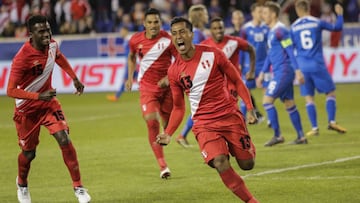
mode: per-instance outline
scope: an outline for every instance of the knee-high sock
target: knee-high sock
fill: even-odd
[[[313,102],[309,102],[306,104],[306,108],[309,120],[310,120],[313,130],[314,129],[318,128],[317,120],[317,116],[316,107],[314,103]]]
[[[280,127],[279,125],[277,111],[274,105],[270,103],[265,103],[267,104],[263,104],[264,107],[267,113],[268,117],[269,121],[270,119],[271,126],[274,131],[274,135],[275,137],[279,137],[281,133],[280,131]]]
[[[299,139],[303,137],[304,136],[302,127],[300,115],[296,107],[296,105],[294,105],[294,106],[287,109],[287,113],[288,112],[292,123],[297,133],[297,138]]]
[[[234,171],[232,167],[230,167],[230,168],[220,173],[220,176],[223,182],[226,186],[228,188],[237,196],[242,200],[245,202],[247,202],[254,197],[252,195],[246,186],[242,178]]]
[[[146,120],[148,131],[148,137],[150,145],[158,163],[161,169],[165,168],[167,165],[164,159],[163,147],[157,143],[156,142],[156,136],[159,134],[160,130],[160,124],[158,120],[148,120],[147,122]]]
[[[24,186],[22,185],[27,185],[27,179],[30,168],[31,162],[33,160],[29,160],[21,151],[20,154],[18,156],[18,184]]]
[[[73,187],[77,187],[82,186],[79,167],[77,156],[77,155],[76,151],[71,142],[69,144],[63,145],[60,146],[65,164],[67,167],[71,176],[71,178],[73,182]]]
[[[181,130],[181,134],[184,138],[187,137],[188,134],[191,129],[192,129],[193,123],[191,116],[191,114],[188,118],[186,123],[182,131]]]
[[[326,101],[326,108],[328,116],[328,121],[329,123],[334,122],[335,122],[336,110],[336,97],[334,96],[327,96]]]

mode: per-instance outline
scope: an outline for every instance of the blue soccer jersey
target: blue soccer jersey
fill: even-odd
[[[258,74],[261,70],[264,64],[267,54],[267,35],[269,31],[269,28],[264,24],[258,25],[254,25],[252,21],[250,21],[243,26],[241,33],[241,37],[246,40],[255,48],[256,52],[256,64],[255,62],[256,70],[256,77]],[[245,55],[243,63],[243,70],[248,73],[250,63],[250,59],[249,54],[245,53]],[[243,74],[244,76],[244,71]]]
[[[193,40],[192,40],[194,44],[201,44],[199,43],[206,39],[206,37],[204,33],[200,30],[196,28],[194,28],[193,31],[194,37],[193,35]]]
[[[341,31],[343,24],[343,18],[340,14],[337,19],[335,24],[331,24],[327,22],[311,16],[308,16],[297,19],[291,26],[291,35],[295,50],[297,61],[302,72],[316,72],[320,68],[326,68],[323,54],[322,45],[322,30],[337,31]]]
[[[273,79],[268,85],[266,95],[270,96],[274,98],[280,97],[281,100],[288,99],[293,99],[293,81],[295,77],[294,70],[298,68],[298,67],[293,51],[292,41],[290,37],[290,34],[285,25],[279,22],[269,31],[267,38],[268,50],[268,54],[263,67],[262,72],[268,72],[271,64],[272,65]]]

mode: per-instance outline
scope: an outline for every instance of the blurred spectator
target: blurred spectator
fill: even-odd
[[[92,4],[94,11],[94,22],[96,26],[96,32],[102,33],[109,32],[113,32],[114,30],[113,12],[112,9],[112,2],[109,0],[103,1],[105,0],[94,0]]]
[[[322,33],[322,42],[323,46],[328,46],[333,47],[335,48],[339,46],[341,38],[341,31],[337,32],[332,32],[325,30],[323,30]],[[336,14],[333,12],[332,7],[331,5],[327,3],[323,3],[321,11],[322,13],[320,18],[325,21],[330,23],[334,24],[336,20]]]
[[[136,2],[134,5],[131,13],[132,19],[134,26],[132,31],[141,31],[145,28],[143,28],[143,23],[145,12],[146,7],[144,3],[142,2]]]
[[[7,5],[2,4],[0,7],[0,36],[1,36],[3,32],[6,27],[10,22],[10,16],[9,14]]]
[[[16,24],[17,25],[25,24],[26,22],[27,17],[29,16],[30,6],[30,0],[15,0],[17,1],[13,1],[10,7],[10,20],[11,22]]]
[[[72,18],[71,15],[71,2],[68,0],[58,0],[55,5],[54,10],[55,17],[56,21],[56,23],[58,26],[59,27],[63,27],[63,26],[65,22],[70,23]],[[60,33],[60,28],[59,31]]]
[[[233,36],[240,36],[240,32],[243,25],[245,21],[244,15],[243,15],[242,11],[238,10],[236,10],[232,12],[232,16],[231,21],[233,25],[233,29],[234,29],[232,33],[230,34]]]
[[[222,10],[219,4],[219,0],[211,0],[210,2],[210,6],[208,7],[208,11],[210,19],[213,19],[215,17],[221,17],[222,15]]]
[[[87,18],[91,13],[91,9],[90,5],[87,0],[72,0],[71,3],[71,7],[70,7],[72,19],[72,26],[75,26],[76,32],[76,33],[80,33],[79,30],[80,27],[83,23],[86,17]],[[105,1],[103,2],[107,2],[109,1]]]
[[[25,38],[29,35],[28,34],[27,28],[25,24],[21,24],[20,26],[16,27],[15,32],[15,38]]]

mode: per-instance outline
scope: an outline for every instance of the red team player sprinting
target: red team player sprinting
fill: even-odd
[[[250,69],[246,76],[247,79],[254,79],[255,75],[255,50],[252,45],[251,45],[245,40],[239,37],[232,36],[228,35],[225,35],[225,28],[223,20],[219,17],[216,17],[210,20],[210,27],[211,37],[201,42],[201,44],[207,45],[219,48],[231,62],[235,66],[238,73],[241,74],[241,71],[239,65],[239,54],[240,50],[244,51],[249,53],[250,57]],[[230,81],[228,83],[228,87],[230,91],[230,94],[234,96],[237,106],[237,101],[238,95],[235,84]]]
[[[239,110],[234,104],[233,99],[229,91],[226,87],[227,79],[232,81],[236,85],[236,89],[240,96],[244,101],[249,110],[248,119],[249,123],[256,123],[257,121],[254,109],[252,105],[249,92],[243,83],[236,68],[226,57],[222,51],[216,48],[202,45],[193,45],[192,40],[193,35],[192,28],[192,24],[186,19],[182,17],[175,17],[171,23],[171,27],[172,41],[179,53],[174,62],[168,70],[168,77],[173,97],[174,106],[170,118],[169,123],[164,133],[157,135],[157,142],[161,144],[166,145],[170,143],[171,137],[180,124],[185,112],[184,92],[188,95],[191,109],[192,117],[194,122],[193,131],[195,135],[205,162],[211,167],[215,168],[218,172],[224,184],[237,196],[245,202],[255,203],[258,202],[253,196],[247,188],[243,180],[232,168],[229,161],[229,154],[234,156],[239,166],[244,170],[250,170],[254,167],[255,159],[255,147],[247,130],[245,121]]]
[[[78,161],[76,151],[71,142],[69,136],[69,128],[60,104],[56,97],[56,90],[52,89],[51,81],[52,73],[55,63],[59,65],[73,80],[77,95],[83,94],[84,86],[78,79],[64,55],[60,51],[56,42],[51,37],[50,26],[45,16],[31,16],[27,23],[30,36],[30,40],[23,45],[13,60],[7,90],[8,96],[15,98],[16,107],[13,119],[17,130],[19,145],[22,150],[18,157],[18,176],[16,180],[18,199],[20,203],[30,203],[31,199],[28,187],[28,178],[31,162],[35,157],[36,152],[36,148],[39,143],[39,135],[41,125],[45,126],[57,141],[61,149],[63,158],[72,178],[75,195],[80,203],[87,203],[91,199],[87,191],[82,185]]]
[[[160,131],[160,118],[161,118],[165,129],[172,109],[172,100],[171,91],[168,82],[167,75],[167,71],[171,63],[172,56],[176,54],[176,48],[172,45],[170,36],[167,32],[160,30],[161,24],[161,20],[159,11],[155,9],[151,8],[146,11],[144,23],[145,31],[134,34],[129,41],[130,51],[128,57],[128,64],[129,72],[128,79],[126,82],[126,89],[131,90],[133,82],[132,78],[135,70],[136,60],[136,56],[138,56],[140,65],[138,77],[140,96],[140,103],[143,117],[147,125],[149,142],[159,165],[161,178],[168,178],[171,174],[164,157],[163,147],[156,142],[156,137]]]

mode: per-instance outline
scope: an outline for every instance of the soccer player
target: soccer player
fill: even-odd
[[[307,140],[304,136],[300,116],[294,101],[294,96],[293,83],[295,76],[300,84],[304,82],[304,79],[302,73],[298,67],[294,54],[292,43],[289,32],[285,26],[278,19],[280,11],[280,7],[279,4],[272,2],[266,2],[263,9],[263,18],[266,24],[269,26],[270,30],[267,37],[268,51],[268,55],[266,59],[262,70],[259,75],[257,81],[259,87],[264,79],[264,73],[269,71],[270,65],[272,65],[273,77],[268,86],[263,99],[263,105],[266,110],[274,132],[273,138],[264,145],[267,146],[272,146],[284,142],[284,138],[281,133],[276,109],[274,105],[275,100],[278,98],[283,102],[290,117],[290,119],[297,133],[297,138],[290,144],[307,144]]]
[[[168,70],[168,76],[173,97],[174,105],[170,118],[169,123],[163,134],[157,135],[157,142],[161,144],[166,145],[170,143],[171,137],[180,124],[183,118],[185,110],[184,91],[188,96],[191,108],[192,116],[194,122],[193,131],[195,135],[204,159],[209,166],[216,169],[225,185],[237,196],[245,202],[253,203],[258,202],[253,196],[247,188],[243,180],[234,170],[230,165],[229,156],[231,154],[235,157],[239,166],[244,170],[250,170],[254,167],[255,149],[248,131],[247,130],[245,121],[239,110],[234,104],[233,99],[228,89],[223,87],[227,84],[226,80],[231,80],[235,85],[238,93],[247,105],[249,111],[248,120],[251,124],[257,122],[255,112],[251,103],[249,92],[243,83],[235,66],[228,60],[223,52],[217,48],[201,45],[193,45],[192,40],[193,34],[192,29],[192,25],[187,19],[180,17],[176,17],[171,22],[171,29],[172,41],[179,53],[174,62]]]
[[[202,4],[196,4],[190,7],[188,12],[189,20],[193,25],[193,31],[194,35],[193,40],[192,40],[194,44],[198,44],[202,42],[202,41],[206,39],[206,35],[204,33],[205,29],[205,25],[208,23],[209,19],[208,13],[206,7]],[[187,136],[191,129],[193,125],[193,122],[191,118],[191,115],[189,115],[185,124],[180,134],[176,139],[177,143],[186,148],[193,146],[191,145],[190,145],[187,139]]]
[[[291,26],[291,34],[297,55],[296,54],[297,61],[304,75],[305,80],[305,84],[300,85],[301,95],[305,97],[307,113],[313,129],[306,134],[308,136],[317,135],[319,134],[319,130],[317,122],[317,114],[314,99],[315,89],[320,93],[326,93],[326,108],[328,116],[328,129],[336,131],[340,133],[345,133],[346,129],[337,124],[335,120],[336,108],[336,104],[335,85],[329,73],[328,73],[324,59],[322,48],[322,37],[321,30],[338,31],[342,30],[343,20],[343,8],[339,5],[335,5],[335,11],[337,15],[337,19],[335,24],[331,24],[310,15],[310,5],[308,1],[302,0],[298,0],[295,5],[296,12],[299,17]]]
[[[15,111],[13,119],[15,123],[18,136],[18,141],[21,151],[18,156],[18,175],[16,179],[17,192],[17,196],[20,203],[30,203],[31,199],[27,180],[30,168],[31,162],[35,157],[36,152],[36,148],[39,143],[39,139],[40,127],[43,126],[47,128],[50,134],[52,134],[59,144],[65,164],[69,171],[73,184],[75,195],[80,203],[85,203],[90,202],[91,198],[82,184],[76,151],[69,137],[69,128],[60,104],[56,97],[56,90],[51,87],[52,73],[56,62],[73,80],[73,83],[76,89],[76,94],[81,95],[84,89],[84,85],[79,80],[65,57],[60,51],[57,42],[53,40],[50,25],[46,17],[38,15],[29,17],[27,23],[30,39],[21,48],[13,59],[7,90],[7,96],[15,98]]]
[[[171,42],[171,36],[165,31],[161,30],[161,20],[159,11],[153,8],[146,10],[144,24],[145,30],[137,33],[132,36],[129,41],[130,51],[128,57],[128,79],[126,82],[126,89],[130,92],[133,82],[133,76],[136,64],[136,58],[138,57],[140,66],[138,76],[140,96],[140,102],[143,118],[147,125],[149,142],[156,159],[160,168],[160,178],[167,179],[171,174],[164,157],[163,147],[156,142],[156,137],[160,131],[160,118],[162,122],[165,128],[166,127],[172,107],[172,100],[171,91],[168,82],[167,75],[167,71],[171,63],[172,56],[176,54],[176,50],[174,46]]]
[[[256,79],[261,71],[267,55],[267,39],[266,37],[269,29],[262,21],[262,17],[261,15],[263,6],[259,3],[255,3],[251,5],[251,9],[252,20],[246,23],[243,27],[240,34],[241,37],[249,42],[254,47],[256,51],[255,74]],[[242,63],[242,72],[243,76],[248,72],[251,66],[251,58],[248,54],[244,53],[244,57]],[[255,80],[248,80],[244,77],[245,83],[249,90],[256,89],[256,84]],[[266,88],[270,80],[271,76],[271,72],[267,72],[263,74],[265,75],[263,85],[262,83],[263,88]],[[257,116],[260,121],[264,120],[263,115],[261,114],[256,106],[255,98],[252,95],[252,102],[254,106],[257,111]],[[246,107],[242,101],[241,103],[241,110],[245,116],[246,114]]]
[[[201,44],[207,45],[218,48],[223,51],[225,55],[231,62],[235,66],[240,76],[241,75],[239,67],[239,54],[240,50],[244,51],[249,53],[250,59],[250,67],[246,73],[246,77],[254,80],[255,74],[255,60],[256,56],[254,47],[242,38],[228,35],[225,35],[225,28],[223,20],[219,17],[216,17],[210,20],[210,27],[211,37],[201,42]],[[235,99],[235,103],[237,106],[237,102],[238,94],[236,88],[233,83],[229,82],[228,86],[230,93]]]

